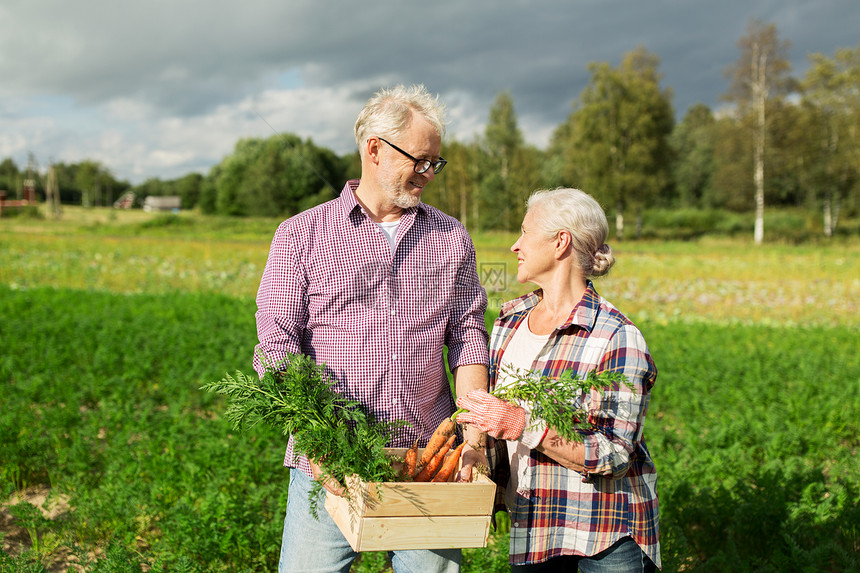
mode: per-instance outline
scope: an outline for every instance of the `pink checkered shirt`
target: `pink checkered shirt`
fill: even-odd
[[[348,181],[339,197],[284,221],[275,233],[257,297],[257,326],[259,342],[255,351],[254,368],[261,374],[263,367],[256,355],[260,350],[273,365],[290,353],[303,353],[324,364],[331,378],[338,381],[337,389],[366,406],[379,420],[404,420],[410,424],[396,435],[390,446],[409,447],[416,438],[425,444],[437,425],[455,409],[443,357],[443,345],[448,347],[447,361],[451,370],[463,365],[488,363],[487,334],[484,317],[488,298],[478,279],[474,246],[465,228],[455,219],[423,203],[402,213],[393,250],[379,226],[370,219],[354,196],[359,180]],[[289,439],[284,464],[312,474],[307,459],[293,455],[293,439]]]

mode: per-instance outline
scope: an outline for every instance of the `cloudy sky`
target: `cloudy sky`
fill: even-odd
[[[435,2],[315,0],[209,0],[112,0],[1,0],[0,5],[0,159],[10,157],[23,169],[31,151],[42,168],[52,161],[74,162],[95,158],[120,178],[136,184],[150,177],[175,178],[196,170],[203,173],[227,155],[240,137],[268,137],[275,131],[296,133],[341,154],[353,151],[352,125],[365,99],[381,85],[421,83],[442,96],[450,111],[450,137],[469,142],[482,131],[494,98],[505,89],[511,92],[522,131],[529,142],[543,148],[589,80],[589,62],[619,63],[623,54],[641,45],[660,58],[663,86],[672,88],[678,117],[698,101],[717,109],[728,84],[722,70],[739,58],[738,42],[751,18],[776,25],[781,39],[791,41],[789,53],[796,77],[806,72],[810,52],[832,56],[837,48],[860,46],[860,0],[440,0]]]

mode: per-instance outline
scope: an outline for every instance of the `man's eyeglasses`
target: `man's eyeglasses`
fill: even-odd
[[[423,174],[432,166],[434,174],[439,174],[447,163],[447,161],[440,157],[437,161],[434,162],[427,159],[417,159],[402,149],[380,137],[377,139],[379,139],[410,159],[415,163],[414,167],[414,171],[419,174]]]

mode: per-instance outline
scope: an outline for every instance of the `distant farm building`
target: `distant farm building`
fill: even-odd
[[[35,190],[35,180],[31,179],[25,179],[23,186],[23,191],[24,199],[12,200],[7,199],[8,192],[4,190],[0,190],[0,217],[5,207],[8,208],[34,206],[37,204]]]
[[[143,208],[144,212],[166,212],[164,211],[176,212],[180,210],[181,206],[181,198],[178,196],[147,196],[144,201]]]

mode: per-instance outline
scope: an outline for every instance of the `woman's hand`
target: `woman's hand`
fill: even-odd
[[[457,407],[469,411],[458,415],[457,419],[459,423],[473,424],[494,438],[509,440],[516,440],[520,438],[525,427],[526,419],[526,411],[517,405],[498,399],[483,390],[472,390],[457,399]]]

